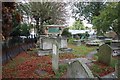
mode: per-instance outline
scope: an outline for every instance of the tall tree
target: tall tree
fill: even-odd
[[[44,30],[43,25],[44,23],[53,24],[64,24],[65,22],[65,18],[67,15],[66,10],[65,6],[66,8],[66,3],[62,3],[58,2],[60,3],[50,2],[36,2],[38,3],[34,2],[30,2],[30,9],[32,13],[33,17],[36,21],[37,30],[40,31],[37,33],[42,34],[44,34]],[[39,25],[40,22],[40,27]]]
[[[81,16],[84,16],[84,19],[88,20],[90,22],[90,24],[93,18],[93,16],[97,16],[100,15],[100,10],[104,8],[105,4],[102,3],[104,2],[75,2],[74,5],[73,12],[72,10],[73,16],[74,17],[76,18],[74,19],[80,19]]]
[[[76,20],[70,28],[70,29],[77,30],[84,30],[85,28],[83,24],[80,20]]]
[[[97,29],[99,33],[101,32],[105,33],[107,31],[112,30],[116,32],[119,38],[120,34],[120,26],[119,28],[120,24],[119,25],[120,18],[119,14],[120,8],[120,3],[118,2],[119,3],[115,2],[113,3],[107,3],[107,5],[104,9],[100,11],[100,15],[98,16],[94,16],[93,22],[93,26],[94,24]]]
[[[119,28],[120,24],[120,15],[119,17],[120,13],[119,15],[120,7],[120,2],[111,2],[113,3],[105,2],[78,2],[80,3],[76,3],[74,4],[75,8],[73,10],[73,16],[76,18],[80,19],[81,16],[85,16],[83,17],[91,22],[89,23],[92,23],[94,27],[95,26],[97,29],[97,33],[98,33],[101,34],[99,33],[103,34],[111,29],[116,32],[120,40],[120,34],[119,30],[120,32],[120,26]]]

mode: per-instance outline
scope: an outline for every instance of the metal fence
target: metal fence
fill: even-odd
[[[30,48],[34,47],[35,39],[26,39],[23,41],[20,39],[15,38],[13,41],[13,39],[8,41],[9,42],[4,42],[2,45],[2,63],[4,63],[11,59],[12,61],[12,58],[16,56],[22,52],[25,51]]]

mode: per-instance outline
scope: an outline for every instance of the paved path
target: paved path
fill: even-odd
[[[92,59],[95,53],[96,55],[97,51],[96,50],[91,52],[85,57],[88,59]]]

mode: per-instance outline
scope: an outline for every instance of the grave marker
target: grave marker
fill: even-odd
[[[52,45],[53,49],[52,50],[52,68],[56,74],[57,70],[58,72],[58,68],[59,56],[59,50],[56,39],[55,41]]]
[[[99,47],[98,60],[99,61],[108,65],[110,65],[111,61],[112,50],[110,46],[106,44],[104,44]]]
[[[51,43],[52,39],[48,37],[45,38],[42,38],[42,44],[41,42],[42,46],[42,49],[45,50],[52,49],[52,41]]]
[[[83,62],[76,60],[78,61],[75,61],[69,64],[67,72],[67,78],[94,78],[94,77],[92,73],[85,63],[81,63]]]

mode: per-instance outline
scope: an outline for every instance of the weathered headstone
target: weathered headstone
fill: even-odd
[[[48,37],[45,38],[43,38],[41,39],[42,49],[45,50],[52,49],[52,41],[51,43],[52,39]]]
[[[56,74],[57,70],[58,72],[58,68],[59,56],[59,51],[58,53],[59,50],[57,44],[53,43],[52,56],[52,68]]]
[[[67,48],[67,39],[63,38],[61,40],[61,44],[60,48]]]
[[[68,67],[67,74],[67,78],[94,78],[93,74],[92,73],[85,63],[81,63],[83,62],[76,60],[78,61],[75,61],[69,64]]]
[[[98,61],[99,61],[108,65],[110,65],[111,61],[112,50],[110,46],[106,44],[104,44],[99,47],[98,56]]]
[[[61,49],[66,48],[67,48],[67,38],[63,37],[57,37],[57,40],[59,44],[59,46]]]

